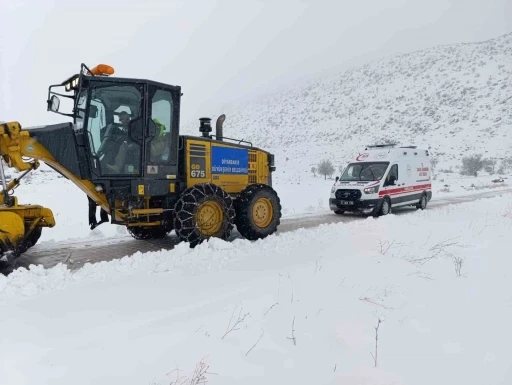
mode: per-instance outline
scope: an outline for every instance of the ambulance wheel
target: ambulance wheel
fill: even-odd
[[[382,202],[380,208],[378,212],[378,216],[382,216],[387,215],[391,212],[391,203],[389,198],[387,197],[385,197]]]
[[[424,193],[421,198],[419,202],[416,206],[417,210],[418,209],[424,210],[427,206],[428,201],[427,197],[428,196]]]
[[[342,210],[337,210],[333,212],[338,215],[342,215],[346,212]]]

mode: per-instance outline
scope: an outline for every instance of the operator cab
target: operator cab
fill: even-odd
[[[115,72],[111,66],[99,65],[91,70],[83,63],[80,74],[75,75],[59,85],[50,86],[48,104],[49,111],[72,117],[76,134],[83,134],[84,146],[90,166],[92,180],[97,182],[102,180],[144,178],[165,178],[169,175],[177,175],[178,167],[179,116],[181,87],[145,80],[110,77]],[[58,95],[73,100],[73,109],[71,113],[59,113],[60,101]],[[67,92],[73,92],[73,95],[59,94],[53,91],[53,87],[65,87]]]

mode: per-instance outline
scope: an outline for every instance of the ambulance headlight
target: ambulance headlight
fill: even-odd
[[[331,194],[335,192],[336,191],[336,187],[334,185],[331,189]]]
[[[367,194],[371,194],[378,193],[379,189],[379,185],[371,187],[369,187],[364,189],[364,192]]]

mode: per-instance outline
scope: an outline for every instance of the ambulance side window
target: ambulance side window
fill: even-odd
[[[384,186],[389,186],[394,185],[393,180],[396,182],[397,180],[398,182],[398,165],[396,164],[394,164],[391,168],[386,178]]]

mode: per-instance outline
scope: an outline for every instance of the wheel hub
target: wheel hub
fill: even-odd
[[[209,201],[202,204],[198,209],[196,215],[196,220],[197,226],[202,234],[206,236],[211,236],[219,231],[221,227],[223,214],[220,206],[217,202]]]
[[[270,200],[266,198],[259,198],[254,204],[252,210],[252,214],[255,225],[261,228],[265,228],[271,223],[273,215],[273,209],[272,204]]]

